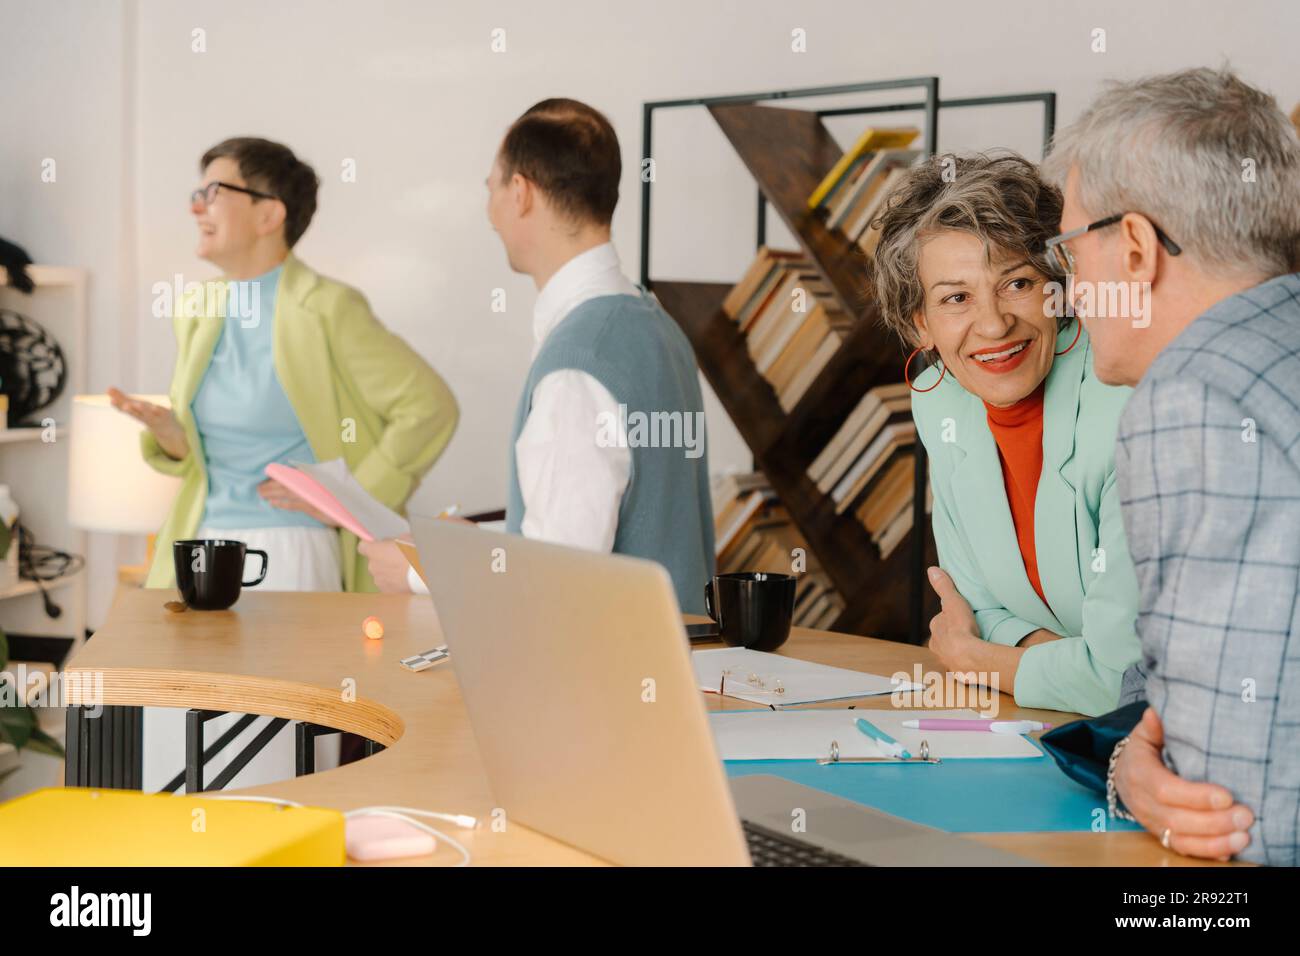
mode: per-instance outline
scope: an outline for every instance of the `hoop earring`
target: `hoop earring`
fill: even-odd
[[[1077,328],[1075,338],[1066,349],[1060,352],[1054,352],[1054,356],[1062,356],[1070,351],[1077,343],[1081,335],[1082,327],[1081,321],[1076,316],[1075,320]]]
[[[919,347],[912,351],[905,362],[904,371],[905,381],[911,391],[919,393],[924,393],[932,390],[938,387],[946,374],[946,366],[943,367],[939,378],[934,385],[923,389],[919,389],[912,386],[908,371],[911,361],[923,350]]]

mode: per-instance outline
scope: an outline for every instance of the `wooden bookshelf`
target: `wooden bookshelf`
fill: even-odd
[[[771,386],[756,370],[737,325],[720,309],[730,284],[655,280],[652,289],[691,341],[702,371],[755,457],[756,467],[765,474],[847,606],[833,625],[835,630],[901,640],[909,639],[910,546],[904,544],[883,561],[876,545],[852,512],[836,516],[833,502],[806,476],[807,468],[869,388],[902,380],[905,355],[900,344],[881,324],[870,291],[868,261],[847,238],[807,212],[806,199],[843,152],[815,112],[742,103],[707,107],[773,209],[777,212],[856,325],[817,381],[787,415],[782,409]],[[927,522],[922,522],[930,556],[935,551]]]

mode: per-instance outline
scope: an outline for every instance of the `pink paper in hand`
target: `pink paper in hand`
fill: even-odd
[[[279,482],[304,501],[321,511],[340,526],[354,534],[363,541],[372,542],[374,538],[335,496],[314,479],[295,468],[277,463],[271,463],[265,467],[266,476]]]

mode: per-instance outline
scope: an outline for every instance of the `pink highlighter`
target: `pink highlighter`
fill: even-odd
[[[1052,724],[1038,721],[1022,720],[1003,721],[982,719],[924,718],[903,720],[902,727],[909,729],[936,731],[973,731],[1017,735],[1050,729]]]
[[[274,462],[267,465],[264,471],[268,478],[278,481],[297,496],[324,513],[342,527],[368,543],[376,539],[333,494],[312,477],[290,466]]]

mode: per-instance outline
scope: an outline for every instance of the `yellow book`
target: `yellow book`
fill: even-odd
[[[269,803],[119,790],[47,787],[0,805],[0,867],[80,866],[341,866],[345,859],[345,830],[343,814],[335,810],[307,807],[285,807]]]
[[[817,209],[839,182],[844,175],[864,153],[882,149],[900,149],[910,144],[920,132],[914,128],[868,128],[849,151],[845,152],[809,197],[806,207],[811,211]]]

